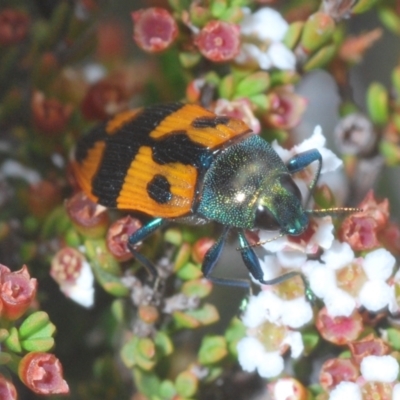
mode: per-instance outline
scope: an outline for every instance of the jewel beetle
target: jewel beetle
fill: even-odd
[[[329,209],[316,211],[303,209],[301,192],[291,176],[316,161],[317,169],[314,178],[309,186],[310,197],[318,180],[322,164],[322,157],[318,150],[314,149],[296,155],[285,164],[268,142],[253,133],[244,122],[225,116],[219,116],[195,104],[170,103],[122,112],[103,124],[96,127],[80,140],[76,148],[72,167],[79,185],[90,199],[106,207],[143,212],[153,218],[149,222],[129,237],[129,247],[136,258],[155,278],[158,274],[152,264],[133,247],[169,221],[198,222],[216,221],[224,226],[222,234],[205,255],[202,270],[206,277],[216,282],[242,286],[248,286],[229,279],[212,277],[211,273],[221,254],[229,230],[236,232],[239,242],[242,259],[252,276],[265,285],[283,281],[282,277],[265,282],[257,256],[245,236],[245,229],[278,230],[280,234],[299,235],[307,228],[310,214],[322,215],[350,209]]]

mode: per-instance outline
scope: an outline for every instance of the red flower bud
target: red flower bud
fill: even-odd
[[[2,317],[11,320],[15,320],[24,314],[31,304],[35,297],[37,286],[37,279],[31,278],[27,268],[25,265],[19,271],[11,272],[10,269],[5,266],[0,264],[0,298],[3,304]]]
[[[205,255],[210,248],[214,245],[215,241],[214,239],[208,237],[204,237],[202,238],[201,238],[195,242],[192,248],[192,256],[193,260],[197,263],[202,263],[203,260]]]
[[[35,92],[32,97],[31,106],[34,126],[39,131],[47,135],[55,135],[65,130],[72,111],[72,105],[63,105],[56,99],[46,99],[43,93],[39,92]]]
[[[195,42],[203,56],[215,62],[223,62],[231,60],[238,55],[240,47],[240,29],[237,25],[227,22],[217,20],[213,20],[206,24],[197,36]]]
[[[350,341],[356,340],[362,331],[363,327],[362,317],[356,309],[350,317],[331,317],[324,307],[318,314],[316,324],[316,326],[322,337],[329,342],[339,345],[347,344]]]
[[[13,383],[8,380],[2,375],[0,375],[0,399],[5,400],[17,400],[17,392],[13,384]]]
[[[353,250],[360,251],[371,250],[380,246],[380,242],[377,235],[385,228],[388,223],[389,215],[389,204],[387,199],[386,199],[379,203],[375,200],[373,191],[369,191],[367,195],[359,206],[363,211],[348,216],[343,222],[340,229],[339,234],[340,239],[349,243]]]
[[[5,46],[13,45],[19,43],[26,37],[28,29],[29,21],[29,16],[23,12],[9,8],[5,8],[0,13],[0,45]]]
[[[134,31],[133,38],[138,46],[145,51],[153,53],[163,51],[171,45],[177,36],[178,32],[178,27],[172,15],[166,10],[162,8],[154,7],[136,11],[131,14],[134,24]]]
[[[99,59],[106,61],[112,60],[116,58],[124,56],[126,49],[126,37],[124,33],[124,29],[118,21],[106,19],[100,23],[97,33],[97,50],[96,52]]]
[[[343,381],[356,382],[356,381],[360,374],[358,369],[356,365],[349,359],[336,358],[325,361],[321,369],[319,379],[321,385],[325,390],[329,391],[335,388],[339,383]]]
[[[128,100],[129,96],[123,85],[116,82],[103,80],[91,86],[85,96],[81,105],[81,110],[86,119],[91,120],[105,120],[119,112],[126,110],[128,107]]]
[[[52,394],[69,394],[69,388],[67,383],[63,378],[62,366],[60,362],[53,354],[37,352],[32,352],[24,356],[19,365],[18,373],[20,378],[25,385],[35,393],[47,395]]]
[[[78,231],[82,234],[93,238],[102,236],[106,231],[108,224],[108,215],[105,208],[93,202],[83,193],[83,192],[79,192],[65,202],[66,211]]]
[[[62,199],[60,189],[55,183],[49,181],[43,180],[34,185],[30,186],[28,194],[28,204],[29,210],[34,216],[39,217],[43,217],[48,214],[49,211],[59,204],[60,204]]]
[[[372,333],[367,336],[363,338],[358,341],[354,341],[348,344],[350,351],[351,351],[353,360],[359,365],[364,358],[371,355],[381,356],[389,354],[389,346],[380,338],[376,338]]]
[[[125,217],[118,220],[111,225],[108,231],[106,240],[107,246],[111,254],[119,261],[126,261],[134,257],[133,256],[128,247],[128,242],[129,236],[138,230],[142,225],[142,224],[138,219],[128,216]]]

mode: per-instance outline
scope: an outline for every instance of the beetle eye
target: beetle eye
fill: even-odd
[[[282,174],[279,178],[280,183],[284,189],[291,193],[295,197],[301,200],[302,198],[301,192],[296,184],[293,180],[291,176],[286,174]]]
[[[262,206],[258,206],[256,210],[255,216],[254,227],[257,228],[267,230],[276,230],[280,229],[280,226],[276,219],[272,214],[268,208]]]

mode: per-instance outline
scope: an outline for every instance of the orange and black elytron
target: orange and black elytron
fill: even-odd
[[[308,227],[308,217],[314,211],[303,209],[300,191],[292,179],[292,174],[301,170],[314,161],[318,163],[317,173],[309,187],[311,195],[319,176],[322,160],[320,153],[315,149],[296,155],[285,165],[269,143],[253,133],[243,121],[224,116],[219,116],[197,105],[176,103],[152,106],[120,113],[107,122],[95,128],[78,143],[72,165],[77,180],[83,191],[94,201],[107,207],[144,212],[153,218],[129,238],[129,246],[136,258],[155,276],[156,272],[151,262],[134,249],[134,245],[141,241],[170,219],[213,221],[221,223],[224,227],[223,233],[205,256],[202,268],[205,276],[217,282],[246,286],[231,280],[209,277],[221,253],[228,231],[233,229],[239,238],[240,250],[244,262],[252,275],[262,283],[267,284],[273,281],[265,281],[258,259],[243,233],[245,229],[279,230],[282,234],[299,235]],[[325,209],[325,216],[331,211]]]

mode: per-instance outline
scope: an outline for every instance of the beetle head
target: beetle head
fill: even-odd
[[[307,214],[303,208],[301,203],[302,197],[299,189],[289,173],[279,173],[265,179],[260,188],[260,192],[257,198],[254,225],[255,228],[267,230],[280,230],[282,234],[299,235],[307,228],[309,219]]]

